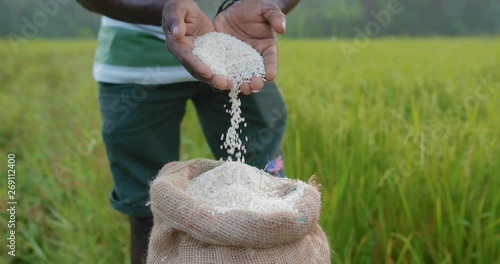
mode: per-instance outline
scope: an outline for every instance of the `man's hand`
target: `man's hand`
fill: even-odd
[[[193,0],[169,0],[165,5],[163,11],[162,25],[166,36],[167,48],[196,79],[206,82],[219,89],[226,89],[230,87],[231,83],[222,75],[214,75],[209,66],[192,53],[193,45],[193,39],[198,36],[214,31],[214,27],[212,22]]]
[[[272,0],[243,0],[232,5],[227,9],[216,16],[213,23],[216,31],[225,33],[233,36],[249,44],[263,56],[266,72],[266,80],[270,81],[274,80],[277,74],[278,66],[277,41],[275,33],[284,34],[286,29],[286,17],[277,5]],[[260,91],[264,84],[263,79],[254,77],[249,84],[245,82],[240,88],[241,92],[245,94],[249,94],[253,91]]]

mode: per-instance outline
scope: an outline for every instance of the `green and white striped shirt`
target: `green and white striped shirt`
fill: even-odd
[[[195,80],[166,48],[165,41],[165,36],[161,27],[148,25],[128,23],[103,16],[101,22],[101,27],[98,36],[98,45],[95,56],[93,68],[93,75],[95,80],[100,82],[117,83],[132,83],[149,85],[158,84],[165,84],[191,81]],[[198,0],[197,3],[200,7],[212,19],[223,0]]]

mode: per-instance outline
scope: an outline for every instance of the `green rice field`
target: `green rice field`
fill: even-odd
[[[315,174],[322,185],[323,205],[321,224],[330,239],[333,263],[500,263],[500,37],[478,38],[392,38],[376,39],[363,46],[353,40],[280,40],[280,69],[277,81],[288,104],[288,125],[283,145],[287,176],[304,180]],[[128,218],[113,209],[108,201],[112,181],[100,132],[100,117],[97,96],[97,86],[90,74],[96,40],[33,40],[22,45],[16,53],[5,38],[0,43],[0,106],[0,164],[2,176],[0,192],[0,230],[1,238],[0,263],[87,263],[91,264],[128,263]],[[211,156],[192,105],[188,105],[187,114],[183,122],[181,156],[183,160]],[[8,220],[7,157],[11,152],[16,155],[16,257],[8,256]],[[346,47],[355,49],[349,56]]]

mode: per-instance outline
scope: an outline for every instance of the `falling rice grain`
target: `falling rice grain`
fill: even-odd
[[[239,88],[243,83],[249,83],[253,76],[265,78],[265,68],[262,56],[254,49],[250,45],[224,33],[212,32],[199,37],[194,40],[193,54],[195,54],[211,68],[214,74],[220,74],[232,81],[234,85],[229,92],[230,102],[230,108],[225,111],[231,115],[230,126],[225,135],[223,134],[221,139],[225,139],[221,147],[226,149],[229,161],[234,159],[240,162],[244,162],[244,156],[241,154],[246,152],[245,147],[239,136],[242,131],[239,125],[245,120],[241,114],[241,101],[238,95],[240,91]]]

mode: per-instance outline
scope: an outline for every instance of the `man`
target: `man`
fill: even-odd
[[[280,145],[286,122],[286,107],[274,81],[277,73],[277,42],[275,32],[282,34],[286,29],[285,13],[289,12],[300,0],[246,0],[240,1],[198,0],[77,0],[81,5],[92,11],[103,15],[94,64],[93,75],[99,83],[99,98],[103,122],[102,132],[115,185],[110,197],[113,208],[130,216],[131,230],[131,263],[141,263],[147,251],[148,236],[152,225],[151,210],[145,205],[148,199],[148,184],[164,164],[179,159],[180,125],[184,114],[186,101],[190,98],[195,106],[205,136],[216,159],[227,158],[227,153],[220,149],[220,138],[230,125],[230,119],[223,106],[228,103],[228,94],[212,89],[227,90],[233,85],[223,76],[214,75],[209,67],[191,53],[194,37],[213,31],[224,32],[245,41],[263,55],[266,69],[266,82],[261,78],[255,78],[241,86],[242,111],[248,125],[243,131],[243,138],[248,137],[246,160],[248,164],[261,168],[269,164],[270,172],[283,176],[283,169]],[[169,52],[165,51],[165,41]]]

